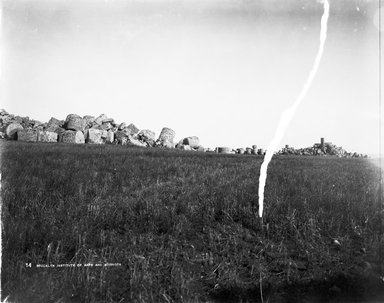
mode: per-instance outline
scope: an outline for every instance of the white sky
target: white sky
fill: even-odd
[[[196,135],[206,147],[224,146],[241,147],[256,145],[265,148],[272,138],[281,113],[295,101],[310,71],[318,48],[322,5],[313,0],[209,0],[203,1],[181,0],[111,0],[107,1],[65,0],[4,0],[3,5],[2,28],[2,59],[1,106],[11,113],[46,121],[52,116],[63,119],[70,113],[96,116],[103,113],[119,122],[133,123],[139,127],[153,129],[158,136],[163,126],[174,128],[177,138]],[[378,153],[378,54],[377,1],[357,0],[332,0],[328,29],[328,37],[318,73],[307,96],[299,108],[281,144],[297,147],[311,146],[322,137],[348,150],[372,154]]]

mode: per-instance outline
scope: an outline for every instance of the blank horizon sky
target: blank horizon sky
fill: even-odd
[[[255,1],[251,0],[201,1],[184,0],[134,1],[113,0],[105,1],[49,1],[5,0],[2,6],[2,106],[11,113],[46,121],[52,116],[63,119],[70,113],[96,116],[103,113],[119,122],[133,123],[142,129],[149,128],[159,134],[164,125],[175,130],[177,139],[194,135],[198,136],[205,147],[227,146],[235,148],[256,145],[265,148],[273,136],[281,113],[293,103],[300,91],[312,67],[318,49],[322,5],[316,1],[293,0]],[[287,144],[297,147],[311,146],[322,137],[350,151],[373,154],[378,153],[378,50],[377,5],[375,1],[335,1],[331,3],[327,39],[319,70],[307,95],[298,109],[281,145]]]

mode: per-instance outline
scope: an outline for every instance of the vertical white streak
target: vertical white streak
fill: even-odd
[[[326,40],[327,34],[327,24],[329,16],[329,5],[328,0],[324,0],[324,12],[321,21],[320,44],[319,49],[317,55],[315,59],[314,65],[304,86],[300,94],[291,107],[283,112],[275,133],[275,135],[268,147],[260,170],[259,185],[258,193],[259,197],[259,217],[262,217],[263,213],[264,191],[267,175],[267,171],[268,165],[271,160],[274,153],[277,149],[283,137],[288,126],[291,121],[296,110],[307,93],[317,72],[321,58],[323,54],[324,46]]]

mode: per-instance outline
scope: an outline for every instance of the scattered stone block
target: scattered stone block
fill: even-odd
[[[71,114],[67,116],[66,121],[66,129],[69,130],[80,131],[84,132],[85,130],[86,125],[86,121],[82,118],[79,116],[75,114]]]
[[[128,131],[126,132],[131,135],[137,134],[139,131],[139,129],[132,123],[130,124],[124,129]]]
[[[113,128],[113,125],[109,122],[103,122],[101,126],[102,129],[105,130],[109,130]]]
[[[127,143],[128,135],[123,131],[118,131],[114,133],[115,138],[118,144],[122,144],[123,145]]]
[[[156,142],[156,146],[171,148],[172,148],[175,146],[173,141],[175,137],[175,131],[172,130],[172,129],[165,127],[164,127],[161,132],[159,137]]]
[[[15,122],[8,124],[5,130],[6,138],[9,139],[13,140],[17,139],[17,133],[19,130],[23,130],[22,124]]]
[[[131,136],[127,138],[127,144],[130,145],[136,146],[139,147],[147,147],[147,144],[146,143],[139,140]]]
[[[61,141],[64,143],[70,143],[81,144],[85,143],[85,140],[83,132],[79,131],[68,130],[64,132],[61,137]]]
[[[104,122],[111,122],[111,121],[105,114],[101,114],[101,115],[97,117],[94,121],[96,124],[101,126]],[[112,120],[113,122],[113,119]]]
[[[127,126],[125,122],[123,122],[118,126],[118,130],[122,130],[126,128]]]
[[[231,153],[231,149],[228,147],[218,147],[216,148],[218,153],[228,154]]]
[[[89,128],[87,134],[87,138],[86,143],[95,144],[103,144],[104,142],[103,138],[102,137],[102,131],[98,129],[93,128]]]
[[[142,130],[138,133],[136,138],[141,141],[145,143],[146,143],[147,146],[151,147],[155,146],[155,132],[152,131],[147,129],[143,129],[145,130]]]
[[[37,142],[37,131],[32,129],[22,129],[17,131],[17,140],[23,142]]]
[[[61,127],[62,125],[63,127],[63,121],[61,121],[53,117],[50,117],[52,118],[48,121],[47,126],[48,127],[52,126],[52,125]]]
[[[38,131],[38,135],[37,138],[38,142],[58,142],[58,133],[50,131]]]
[[[95,117],[93,116],[87,115],[83,117],[83,119],[85,122],[86,127],[92,127],[93,123],[95,119]]]
[[[190,151],[193,149],[189,146],[191,145],[181,145],[180,148],[182,150],[186,150]]]
[[[200,145],[200,141],[198,137],[196,136],[191,136],[193,137],[188,137],[183,139],[183,145],[188,145],[192,148],[198,148]]]
[[[105,139],[106,143],[108,144],[112,144],[114,141],[114,132],[111,130],[110,129],[107,133],[107,135]]]

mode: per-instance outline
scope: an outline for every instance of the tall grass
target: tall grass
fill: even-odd
[[[325,299],[350,294],[355,298],[363,298],[374,287],[372,283],[356,287],[362,281],[371,281],[377,267],[379,242],[378,185],[378,170],[365,159],[347,159],[320,157],[275,157],[269,167],[265,198],[265,215],[263,229],[257,217],[257,189],[261,156],[225,155],[104,145],[27,144],[17,142],[1,142],[2,204],[3,239],[2,297],[11,295],[12,300],[19,302],[136,302],[194,302],[223,300],[261,302],[261,285],[264,297],[272,302],[282,298],[295,301],[312,285],[324,290],[321,296]],[[37,268],[35,264],[86,264],[118,263],[122,266]],[[334,283],[341,292],[326,292]]]

